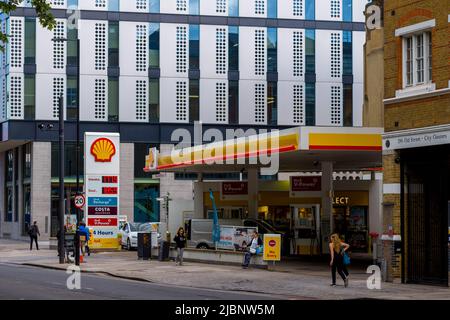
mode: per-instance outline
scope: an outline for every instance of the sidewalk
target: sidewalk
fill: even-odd
[[[351,268],[350,287],[344,288],[340,279],[337,287],[329,287],[330,281],[329,267],[325,264],[310,262],[283,263],[273,271],[254,269],[243,270],[239,267],[186,262],[184,266],[176,266],[174,262],[144,261],[137,260],[137,252],[123,252],[111,253],[97,253],[85,258],[86,262],[81,265],[82,271],[107,274],[113,276],[164,284],[179,286],[225,290],[255,292],[276,295],[288,299],[415,299],[450,299],[450,289],[446,288],[417,285],[406,285],[382,282],[382,290],[371,290],[367,289],[366,281],[368,276],[362,268]],[[50,268],[65,269],[68,265],[59,265],[55,250],[30,251],[21,243],[13,244],[0,239],[0,263],[22,264]]]

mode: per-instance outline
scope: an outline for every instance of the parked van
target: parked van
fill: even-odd
[[[191,219],[186,222],[185,229],[187,233],[188,247],[194,247],[200,249],[215,249],[215,244],[212,240],[213,223],[213,219]],[[228,220],[219,220],[219,225],[243,226],[243,221],[234,219]]]

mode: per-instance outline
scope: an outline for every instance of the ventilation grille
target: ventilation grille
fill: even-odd
[[[216,0],[216,13],[226,13],[227,5],[227,0]]]
[[[266,48],[265,47],[265,31],[263,30],[255,30],[255,75],[259,75],[264,76],[265,74]]]
[[[255,0],[255,15],[265,15],[265,0]]]
[[[341,75],[341,35],[338,33],[332,33],[331,36],[331,77],[336,78],[340,77]]]
[[[95,100],[94,98],[95,111],[94,118],[97,119],[102,120],[106,119],[106,80],[104,79],[96,79],[95,82]]]
[[[62,78],[54,78],[53,81],[53,118],[57,119],[58,117],[59,119],[59,100],[60,96],[64,94],[64,79]]]
[[[23,118],[23,101],[22,97],[23,87],[23,81],[22,77],[18,76],[10,76],[10,83],[9,106],[9,117],[12,119],[19,119]]]
[[[186,12],[187,10],[187,0],[176,0],[176,10],[182,12]],[[163,0],[166,1],[168,0]]]
[[[227,41],[227,33],[225,28],[219,28],[217,29],[216,30],[216,73],[221,75],[226,74],[227,69],[226,67],[226,63]]]
[[[341,87],[337,86],[332,86],[331,89],[331,124],[334,125],[342,125],[342,104],[341,91]]]
[[[176,82],[176,120],[179,121],[186,121],[187,119],[187,83],[183,81],[180,81]]]
[[[255,101],[255,122],[258,123],[265,123],[265,107],[266,103],[265,92],[265,85],[263,84],[255,84],[255,97],[254,95]]]
[[[136,83],[136,120],[147,120],[148,118],[148,112],[147,91],[148,93],[147,85],[147,81],[145,80],[137,80]]]
[[[60,40],[61,41],[52,41],[53,45],[53,68],[56,69],[64,69],[65,65],[65,42]],[[65,23],[62,21],[57,21],[53,31],[53,37],[56,39],[64,39],[65,37]]]
[[[303,16],[303,0],[293,0],[293,15],[296,16]]]
[[[330,7],[331,14],[331,18],[340,18],[341,12],[340,5],[340,1],[342,0],[331,0]]]
[[[140,72],[144,72],[147,71],[147,36],[147,26],[145,25],[137,25],[136,28],[136,71]]]
[[[95,26],[95,70],[106,70],[106,24],[102,23],[96,23]]]
[[[296,124],[304,125],[305,121],[304,92],[304,86],[302,85],[293,85],[293,122]]]
[[[219,82],[217,83],[216,84],[216,121],[219,122],[227,122],[227,84],[224,82]]]
[[[181,26],[176,28],[176,72],[183,73],[187,72],[187,27],[183,26]]]
[[[299,31],[294,31],[293,36],[293,73],[294,77],[302,77],[304,72],[303,67],[304,63],[303,52],[303,33]]]
[[[23,42],[22,38],[23,30],[23,21],[16,19],[10,19],[10,36],[11,34],[10,43],[10,66],[13,68],[21,68],[23,64],[23,54],[22,56]]]

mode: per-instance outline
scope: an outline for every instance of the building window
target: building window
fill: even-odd
[[[226,13],[227,5],[227,0],[216,0],[216,13]]]
[[[109,11],[113,11],[117,12],[119,11],[120,3],[119,5],[119,0],[109,0],[108,3],[108,9]]]
[[[148,0],[151,2],[149,3],[150,9],[150,13],[159,13],[160,11],[160,0]]]
[[[22,150],[23,154],[23,177],[24,179],[31,178],[31,156],[32,144],[30,143],[24,145]]]
[[[304,101],[305,103],[304,96],[304,86],[299,84],[294,84],[293,87],[293,121],[295,124],[304,125],[305,123],[305,108]]]
[[[36,62],[36,22],[35,18],[25,18],[25,58],[25,64],[35,64]]]
[[[267,67],[269,72],[277,72],[278,63],[277,48],[278,39],[277,28],[268,28],[267,31],[267,54],[268,58],[267,63]]]
[[[331,18],[340,18],[341,14],[341,10],[340,5],[341,0],[331,0],[330,3],[330,12]]]
[[[293,34],[293,76],[296,77],[303,77],[304,54],[303,47],[303,32],[299,31],[294,31]]]
[[[254,98],[255,104],[255,117],[254,119],[256,123],[265,123],[266,121],[266,99],[265,84],[255,84]]]
[[[95,79],[95,85],[94,90],[95,94],[94,101],[94,118],[98,120],[106,120],[106,79]]]
[[[199,9],[200,11],[199,5],[199,1],[201,0],[190,0],[189,3],[189,14],[192,15],[199,15]],[[208,0],[210,1],[212,0]]]
[[[180,12],[184,12],[187,11],[187,0],[176,0],[176,10]]]
[[[226,66],[226,61],[227,39],[227,33],[225,28],[217,28],[216,31],[216,74],[218,74],[222,75],[226,74],[227,69]]]
[[[104,23],[96,23],[95,26],[95,70],[106,70],[106,24]]]
[[[149,82],[149,121],[153,123],[158,123],[159,121],[160,98],[160,96],[159,79],[150,79]]]
[[[293,15],[296,16],[303,16],[303,0],[293,0],[292,4],[293,6]]]
[[[352,32],[350,31],[343,31],[343,75],[352,75],[353,73],[353,53],[352,36]]]
[[[118,22],[114,22],[110,21],[108,25],[108,66],[111,67],[119,67],[119,24]]]
[[[13,177],[14,155],[14,150],[10,150],[5,153],[5,191],[5,211],[4,220],[7,222],[11,222],[13,219]]]
[[[228,0],[228,6],[229,16],[234,17],[238,17],[239,15],[239,0]]]
[[[239,120],[239,81],[229,81],[228,86],[228,118],[229,124],[238,124]]]
[[[22,119],[23,115],[23,101],[22,97],[23,89],[23,78],[20,76],[10,76],[10,81],[9,104],[9,113],[8,117],[11,119]]]
[[[147,121],[148,119],[148,107],[147,94],[148,90],[147,85],[147,81],[145,80],[136,80],[136,120],[142,120]]]
[[[190,25],[189,28],[189,69],[192,70],[199,70],[200,68],[200,64],[199,66],[200,60],[200,29],[199,25]]]
[[[199,81],[197,80],[190,80],[189,83],[189,122],[194,123],[192,122],[199,121],[199,109],[200,107],[199,102],[200,88]]]
[[[311,29],[307,29],[306,31],[305,29],[305,63],[306,73],[311,74],[315,74],[315,30]]]
[[[278,108],[277,99],[278,89],[277,82],[268,82],[267,85],[267,106],[268,112],[267,110],[268,116],[267,115],[268,120],[268,124],[271,125],[276,126],[278,122],[278,115],[277,106]]]
[[[215,102],[216,108],[216,122],[227,122],[227,84],[224,82],[217,82],[216,85],[216,104]]]
[[[23,57],[22,53],[23,43],[22,39],[23,29],[23,24],[21,20],[15,19],[10,19],[10,49],[9,53],[10,57],[10,66],[13,68],[21,68],[23,64]]]
[[[345,84],[343,90],[343,125],[349,127],[353,126],[353,85],[351,84]]]
[[[67,114],[67,120],[76,120],[77,118],[78,96],[77,85],[77,78],[75,77],[68,76],[67,79],[67,91],[66,100],[67,108],[66,106]]]
[[[330,58],[331,64],[331,77],[333,78],[337,78],[341,77],[341,35],[338,33],[331,33],[331,60]]]
[[[139,72],[147,72],[147,37],[147,26],[145,25],[137,25],[136,28],[136,71]]]
[[[25,75],[24,84],[24,119],[27,120],[34,120],[35,118],[35,105],[36,101],[35,88],[35,75]]]
[[[339,86],[331,86],[331,125],[342,125],[342,100],[341,87]]]
[[[176,28],[176,72],[180,73],[184,73],[187,72],[187,27],[181,26],[180,26]]]
[[[353,18],[352,19],[353,14],[353,10],[352,5],[353,0],[342,0],[343,2],[342,1],[343,10],[342,8],[343,21],[348,22],[352,22]]]
[[[403,63],[405,87],[409,87],[429,83],[432,81],[432,41],[430,32],[426,32],[409,36],[403,38],[404,56],[405,58]]]
[[[265,15],[265,1],[267,0],[254,0],[255,9],[254,11],[255,15]]]
[[[64,78],[54,78],[53,81],[53,118],[58,120],[59,116],[59,100],[62,95],[63,97],[64,91]]]
[[[187,85],[186,81],[177,81],[176,84],[176,120],[179,121],[186,121],[187,119]]]
[[[159,23],[150,23],[149,34],[149,61],[150,67],[155,68],[159,68],[160,58],[160,27]]]
[[[267,0],[268,2],[268,8],[267,17],[270,18],[275,19],[278,17],[278,13],[277,2],[279,0]]]
[[[264,76],[265,74],[266,55],[265,40],[265,31],[263,30],[255,30],[255,75],[259,75]]]
[[[53,45],[53,68],[56,69],[64,69],[66,61],[65,60],[66,56],[65,51],[65,47],[66,45],[65,41],[52,41]],[[66,30],[65,23],[62,21],[57,21],[57,22],[53,30],[53,38],[56,39],[64,39],[65,37],[65,28]]]
[[[78,44],[78,30],[74,28],[68,28],[67,31],[67,65],[70,66],[77,66],[78,64],[78,52],[77,48]]]
[[[108,121],[111,122],[118,122],[119,120],[119,78],[117,77],[110,77],[108,80]]]
[[[235,26],[229,26],[228,31],[228,42],[229,58],[228,56],[229,61],[228,66],[230,71],[238,71],[239,69],[239,27]]]
[[[305,94],[306,100],[305,104],[306,118],[306,125],[309,126],[314,126],[316,122],[315,119],[316,90],[315,83],[310,82],[305,84]]]
[[[308,20],[315,20],[315,0],[305,0],[305,18]]]

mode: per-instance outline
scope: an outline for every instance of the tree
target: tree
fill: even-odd
[[[45,0],[0,0],[0,12],[3,14],[9,14],[17,9],[17,6],[26,1],[31,3],[32,7],[34,7],[36,11],[39,21],[42,26],[51,30],[53,29],[56,23],[55,19],[50,10],[51,8],[50,4]],[[4,50],[4,46],[1,44],[8,42],[8,35],[4,34],[0,29],[0,50]]]

